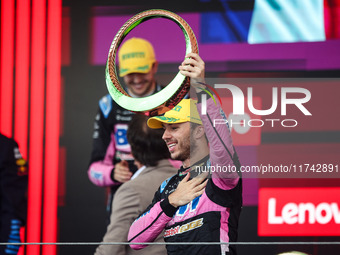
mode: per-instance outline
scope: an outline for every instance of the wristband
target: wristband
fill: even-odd
[[[177,208],[170,204],[168,197],[166,197],[162,202],[161,200],[160,205],[164,213],[169,217],[173,217],[173,216],[176,212],[178,208]]]

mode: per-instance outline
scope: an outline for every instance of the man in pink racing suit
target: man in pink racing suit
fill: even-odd
[[[88,170],[88,176],[91,182],[97,186],[102,187],[107,187],[111,190],[107,203],[108,220],[109,222],[111,211],[111,206],[114,194],[121,184],[129,181],[131,177],[137,170],[134,164],[134,159],[131,153],[131,149],[126,137],[128,125],[135,113],[127,110],[116,103],[108,93],[99,102],[99,108],[94,122],[93,145],[90,162]],[[119,74],[122,78],[124,82],[126,92],[132,97],[145,97],[161,90],[162,88],[156,81],[155,75],[157,71],[158,65],[153,47],[150,42],[144,39],[133,37],[123,43],[118,52],[119,62]]]
[[[164,240],[168,242],[167,249],[168,254],[236,254],[236,248],[225,243],[237,241],[238,222],[242,204],[242,180],[240,174],[240,166],[237,155],[233,146],[228,125],[214,125],[214,119],[227,119],[220,106],[211,98],[206,101],[206,114],[201,114],[202,103],[199,101],[202,97],[202,91],[207,91],[207,87],[196,83],[194,87],[197,94],[198,103],[192,99],[183,99],[176,107],[162,115],[148,119],[148,126],[152,128],[164,128],[163,138],[169,149],[172,159],[181,160],[183,164],[177,174],[164,181],[156,193],[150,206],[134,222],[130,228],[128,239],[133,249],[141,249],[146,246],[132,243],[151,242],[164,230]],[[195,81],[204,79],[204,61],[196,54],[190,52],[179,68],[181,73]],[[171,245],[170,242],[221,242],[225,244],[217,245],[198,244],[192,245]]]

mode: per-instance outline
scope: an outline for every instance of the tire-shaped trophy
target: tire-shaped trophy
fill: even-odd
[[[120,29],[113,40],[109,51],[105,74],[106,74],[106,82],[109,93],[115,102],[125,109],[135,112],[148,112],[150,116],[159,115],[171,109],[179,103],[189,91],[190,87],[190,78],[183,75],[179,72],[177,74],[171,82],[160,91],[150,96],[138,98],[133,98],[128,95],[119,82],[115,63],[118,49],[123,40],[133,28],[145,21],[154,18],[165,18],[174,21],[182,30],[185,38],[186,46],[186,50],[185,55],[191,52],[198,53],[198,46],[196,38],[192,30],[185,20],[176,14],[167,10],[157,9],[152,9],[137,14],[128,20]]]

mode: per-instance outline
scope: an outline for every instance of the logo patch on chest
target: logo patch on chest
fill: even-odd
[[[186,232],[191,230],[196,229],[202,226],[203,226],[203,218],[201,218],[196,220],[195,220],[191,222],[187,223],[183,225],[180,225],[170,229],[166,230],[165,230],[164,234],[164,238],[171,236],[172,236]]]

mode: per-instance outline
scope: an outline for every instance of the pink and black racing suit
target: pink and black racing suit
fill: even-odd
[[[237,155],[233,146],[228,125],[222,124],[214,125],[214,119],[227,120],[219,104],[215,105],[214,100],[210,99],[207,102],[207,114],[201,117],[209,143],[210,154],[195,164],[189,169],[180,169],[177,174],[163,182],[155,194],[152,203],[143,214],[138,217],[131,226],[128,237],[129,242],[133,243],[146,242],[151,242],[164,230],[164,238],[166,242],[235,242],[237,238],[238,221],[242,205],[242,180],[240,176],[240,166]],[[179,183],[185,176],[187,171],[191,172],[192,178],[199,173],[199,169],[208,169],[216,171],[211,171],[211,177],[208,182],[204,193],[187,204],[178,208],[173,207],[169,202],[168,197],[177,187]],[[184,254],[236,254],[236,249],[231,245],[226,244],[218,245],[200,245],[167,245],[167,253],[179,255]],[[146,245],[141,245],[129,244],[134,249],[142,249]],[[233,169],[235,172],[227,171],[218,171],[218,166],[224,169]],[[201,103],[196,104],[201,115]]]

